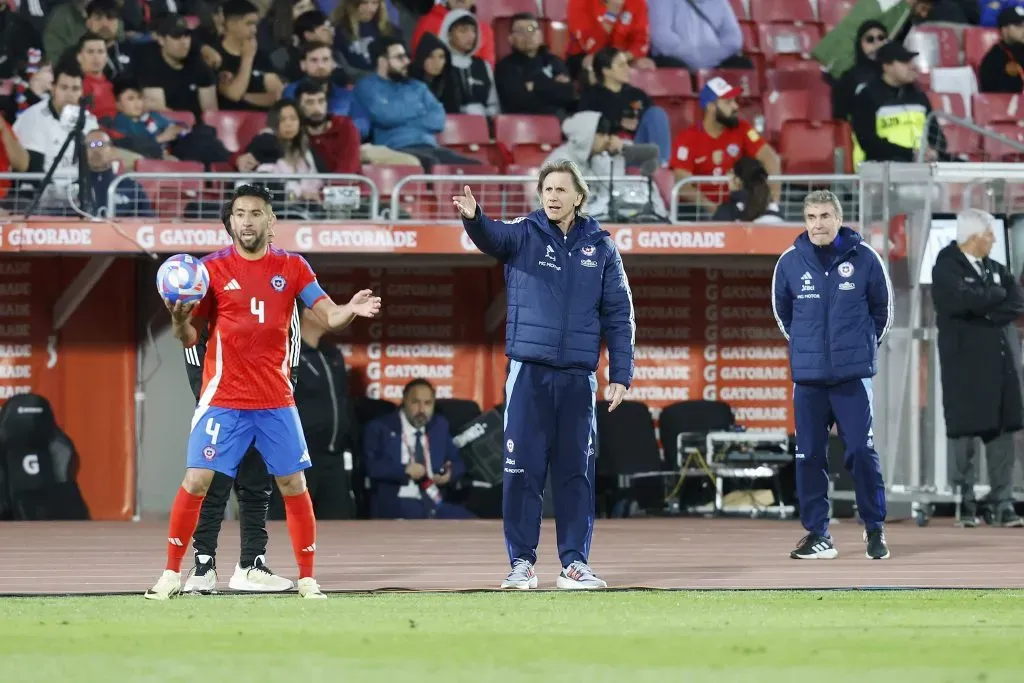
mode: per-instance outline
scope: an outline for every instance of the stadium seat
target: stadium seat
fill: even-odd
[[[186,179],[178,179],[138,178],[138,182],[146,194],[154,210],[159,218],[182,218],[185,214],[185,209],[188,204],[199,199],[202,194],[204,182],[202,178]],[[147,173],[169,175],[182,173],[201,174],[206,170],[201,162],[155,160],[142,158],[137,161],[135,169],[136,173]]]
[[[475,9],[476,17],[479,21],[493,24],[495,19],[512,17],[516,14],[527,12],[536,15],[538,14],[538,3],[534,0],[489,0],[477,3]],[[494,27],[496,35],[498,27]]]
[[[967,114],[963,96],[958,93],[945,93],[927,92],[928,98],[933,110],[943,112],[961,118],[967,118]]]
[[[821,38],[819,25],[813,24],[773,24],[758,24],[760,50],[765,54],[769,66],[775,64],[777,57],[784,54],[794,54],[808,56],[813,48]]]
[[[716,77],[722,78],[729,83],[742,89],[742,98],[756,98],[761,96],[763,89],[756,70],[748,69],[703,69],[697,71],[697,93],[701,90],[708,81]]]
[[[542,163],[549,153],[562,142],[560,123],[556,116],[540,115],[497,115],[495,119],[495,135],[498,145],[508,152],[513,163],[530,165]]]
[[[608,401],[598,401],[596,406],[598,443],[597,472],[599,477],[631,477],[635,475],[654,474],[654,479],[642,478],[631,481],[629,496],[637,499],[641,506],[661,504],[664,497],[664,481],[660,478],[665,471],[650,411],[642,402],[625,400],[612,412],[608,411]]]
[[[748,21],[740,21],[740,27],[743,38],[743,49],[744,53],[756,52],[760,51],[760,43],[757,26],[754,22]]]
[[[1000,30],[991,28],[971,26],[964,28],[963,36],[965,63],[972,68],[977,70],[982,60],[992,46],[1001,41]]]
[[[791,121],[810,121],[810,95],[809,91],[773,91],[762,98],[762,105],[764,109],[764,135],[768,140],[770,144],[776,145],[784,122]]]
[[[491,142],[489,127],[486,116],[469,114],[447,114],[444,129],[438,137],[438,144],[485,163],[501,162],[497,147]]]
[[[818,0],[818,11],[817,16],[819,21],[827,27],[831,27],[836,25],[849,14],[857,0]]]
[[[977,124],[985,126],[995,123],[1015,123],[1024,119],[1024,113],[1021,109],[1021,95],[1017,94],[989,93],[980,93],[972,96],[972,118]]]
[[[836,120],[831,123],[833,123],[835,133],[834,144],[836,152],[841,152],[840,158],[841,164],[841,172],[845,174],[853,174],[853,159],[852,128],[848,121]]]
[[[674,137],[680,131],[692,125],[701,118],[701,114],[698,101],[692,98],[672,103],[660,104],[665,110],[669,119],[670,129]]]
[[[779,135],[778,152],[781,159],[782,173],[795,175],[808,174],[835,174],[835,148],[836,131],[834,122],[784,121]]]
[[[827,86],[823,77],[821,65],[815,61],[809,60],[801,60],[788,63],[781,67],[768,69],[765,74],[764,87],[765,91],[778,90],[799,90],[811,87],[814,82],[820,82]]]
[[[449,399],[438,398],[435,402],[435,412],[448,420],[452,437],[458,434],[460,428],[483,413],[480,407],[474,400],[453,398]]]
[[[405,165],[378,166],[374,165],[362,165],[362,175],[374,182],[379,194],[379,203],[382,213],[390,210],[393,195],[400,181],[411,176],[424,175],[423,171],[419,166]],[[399,210],[407,213],[410,218],[431,218],[435,203],[428,191],[425,180],[420,182],[412,181],[403,185],[399,196]],[[406,216],[388,216],[394,221]]]
[[[564,60],[566,57],[570,41],[567,23],[560,21],[545,20],[545,39],[546,45],[550,53]]]
[[[567,9],[569,0],[543,0],[543,14],[553,21],[565,23],[567,17]]]
[[[267,116],[265,112],[253,111],[221,111],[204,112],[203,117],[204,122],[215,129],[218,137],[229,152],[233,153],[244,149],[261,130],[266,127]]]
[[[438,164],[433,167],[431,176],[484,175],[498,175],[502,172],[499,167],[490,164],[470,165],[446,165]],[[436,178],[432,180],[433,195],[438,204],[439,209],[451,204],[451,197],[457,194],[461,194],[464,183],[457,180]],[[490,188],[483,186],[474,189],[474,193],[479,192],[478,199],[482,205],[486,203],[485,200],[490,199],[487,195]]]
[[[732,9],[738,21],[743,21],[750,19],[747,8],[747,0],[729,0]]]
[[[648,70],[635,70],[632,75],[631,85],[642,90],[652,98],[667,97],[681,97],[694,95],[690,72],[684,68],[660,68]]]
[[[502,206],[505,215],[512,216],[526,215],[540,206],[536,191],[536,178],[540,170],[539,165],[510,164],[505,171],[506,176],[524,176],[531,179],[523,182],[504,183],[503,187]]]
[[[706,436],[709,432],[730,430],[735,424],[735,418],[731,408],[726,402],[699,400],[688,400],[674,403],[665,407],[659,415],[659,430],[665,462],[670,466],[680,467],[685,460],[685,454],[681,459],[678,450],[679,435],[683,434],[684,448],[688,441],[699,447],[702,453],[706,450]]]
[[[177,123],[182,126],[188,128],[194,128],[196,122],[196,118],[194,112],[184,111],[170,111],[164,112],[164,116],[173,123]]]
[[[1008,145],[1001,139],[989,136],[982,136],[983,143],[982,150],[986,161],[1015,162],[1024,160],[1024,152]],[[1013,123],[994,123],[987,126],[987,128],[998,134],[1024,145],[1024,127],[1015,122]]]
[[[919,53],[915,60],[915,64],[920,72],[928,72],[937,67],[955,67],[961,65],[960,50],[960,42],[956,30],[948,26],[939,26],[926,24],[915,27],[906,38],[905,43],[910,50]]]
[[[776,0],[749,0],[749,18],[758,23],[777,22],[786,23],[813,23],[817,21],[811,0],[787,0],[783,2]]]
[[[970,129],[954,124],[949,124],[941,126],[947,142],[947,152],[956,155],[968,155],[972,161],[981,160],[981,138],[980,134]]]

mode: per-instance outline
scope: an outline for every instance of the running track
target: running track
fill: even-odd
[[[803,533],[795,522],[676,518],[597,521],[591,562],[612,588],[701,589],[800,588],[1024,588],[1024,530],[984,528],[965,530],[953,528],[949,519],[936,519],[925,529],[909,523],[890,524],[887,534],[893,557],[886,561],[867,561],[859,527],[850,521],[832,527],[841,555],[835,561],[794,561],[787,554]],[[316,571],[324,591],[423,590],[493,590],[507,571],[500,521],[361,521],[320,523]],[[166,522],[0,523],[0,595],[35,594],[41,595],[139,593],[153,583],[164,566]],[[294,564],[284,522],[271,522],[268,564],[282,574],[294,578]],[[552,520],[545,520],[538,565],[542,588],[552,588],[558,571]],[[235,563],[239,547],[237,523],[225,522],[218,554],[222,593]]]

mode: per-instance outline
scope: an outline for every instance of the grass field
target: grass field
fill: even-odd
[[[434,681],[447,683],[493,681],[736,682],[835,683],[881,681],[952,683],[1024,681],[1024,591],[850,591],[846,592],[656,592],[331,595],[329,601],[303,601],[293,596],[232,596],[185,597],[163,604],[136,597],[31,598],[0,599],[0,682],[158,681],[283,683],[289,678],[304,681]]]

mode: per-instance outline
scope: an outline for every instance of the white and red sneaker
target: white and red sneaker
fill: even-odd
[[[538,578],[532,563],[523,559],[515,560],[511,571],[506,578],[501,584],[501,589],[512,589],[521,590],[536,589],[538,586]]]
[[[587,563],[580,561],[576,561],[564,568],[557,578],[556,585],[558,589],[577,590],[590,590],[607,588],[607,583],[595,575],[593,571]]]

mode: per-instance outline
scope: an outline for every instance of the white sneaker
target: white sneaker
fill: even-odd
[[[575,561],[567,567],[563,568],[556,581],[556,585],[558,589],[579,590],[590,590],[607,588],[607,583],[596,576],[588,564],[581,561]]]
[[[523,559],[519,559],[514,563],[510,572],[506,578],[501,584],[500,588],[505,589],[525,590],[538,588],[538,577],[534,569],[533,564],[528,561]]]
[[[181,579],[180,572],[176,572],[171,570],[165,570],[156,584],[145,593],[144,597],[147,599],[164,601],[173,598],[181,592]]]
[[[182,593],[192,593],[205,595],[217,592],[217,574],[214,559],[208,555],[196,555],[194,568],[190,573],[182,589]]]
[[[327,597],[321,590],[316,580],[311,577],[307,577],[298,580],[298,593],[300,598],[309,599],[326,599]]]
[[[293,581],[275,574],[266,564],[264,556],[260,555],[256,557],[252,566],[244,569],[238,564],[229,582],[229,586],[232,590],[254,592],[280,592],[290,590],[293,586]]]

